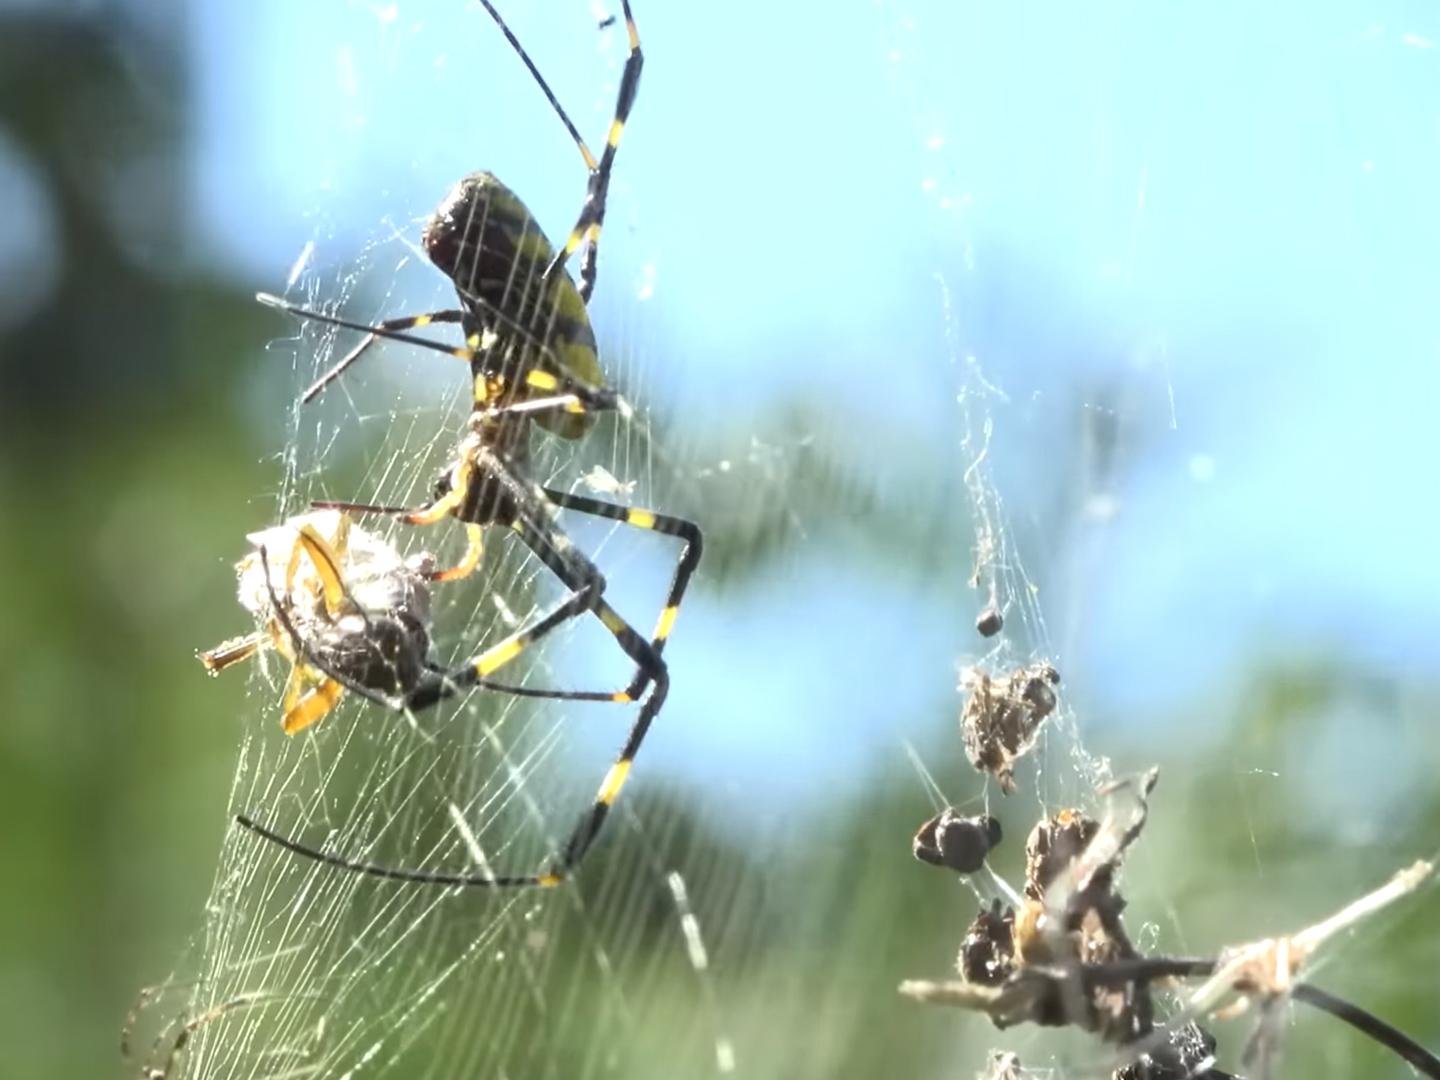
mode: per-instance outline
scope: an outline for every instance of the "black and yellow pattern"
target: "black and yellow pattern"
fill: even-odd
[[[502,438],[487,424],[476,424],[477,430],[467,437],[455,462],[440,479],[438,496],[428,505],[414,509],[345,502],[315,502],[312,507],[354,513],[388,513],[414,525],[431,525],[452,517],[466,524],[468,549],[457,567],[431,573],[431,580],[459,581],[479,566],[483,547],[483,526],[501,526],[510,529],[570,591],[565,599],[525,627],[470,660],[461,672],[450,673],[448,686],[423,702],[409,701],[410,707],[423,707],[477,685],[529,696],[542,696],[564,700],[629,702],[637,700],[664,667],[661,656],[704,548],[699,526],[685,519],[615,504],[539,485],[517,469],[517,459],[491,444]],[[602,598],[606,582],[598,567],[572,542],[554,518],[558,507],[678,538],[684,543],[652,638],[646,639]],[[614,691],[537,690],[488,682],[488,678],[569,619],[592,612],[636,665],[636,674],[626,689]],[[515,416],[506,417],[505,426],[519,425]]]
[[[543,428],[570,440],[584,436],[593,422],[593,412],[616,407],[616,396],[605,387],[587,307],[596,280],[598,248],[616,153],[638,89],[644,58],[627,0],[623,4],[629,48],[618,91],[616,108],[602,153],[597,160],[535,65],[489,0],[480,0],[532,75],[579,150],[590,174],[581,211],[565,243],[558,249],[551,244],[521,199],[493,174],[479,170],[456,183],[427,221],[421,236],[426,255],[454,283],[460,308],[385,320],[372,326],[332,317],[262,293],[259,300],[306,318],[366,332],[364,339],[304,391],[302,401],[313,400],[381,337],[416,344],[470,362],[477,409],[524,408],[538,397],[571,395],[580,408],[535,410],[532,418]],[[407,332],[436,324],[461,324],[466,347],[457,349]],[[566,269],[566,262],[581,250],[578,286]]]
[[[567,596],[528,625],[405,698],[404,707],[422,709],[476,686],[528,696],[566,700],[631,702],[646,694],[621,751],[603,778],[591,808],[582,816],[553,864],[541,874],[508,877],[399,869],[323,853],[260,825],[244,814],[236,818],[243,826],[292,851],[348,871],[406,882],[474,886],[557,886],[581,862],[599,834],[630,773],[633,761],[668,693],[670,675],[661,656],[686,589],[701,557],[702,537],[697,525],[685,520],[549,489],[520,477],[480,434],[472,434],[441,484],[442,491],[430,505],[413,510],[352,504],[320,504],[316,507],[401,514],[411,524],[428,524],[453,515],[466,522],[477,545],[479,524],[508,526],[570,590]],[[597,566],[575,546],[553,520],[554,505],[677,537],[686,541],[652,640],[646,639],[601,597],[606,583]],[[592,611],[637,665],[637,674],[629,687],[620,691],[548,690],[497,684],[488,678],[565,622]]]
[[[427,255],[455,285],[460,308],[365,325],[311,311],[262,294],[261,301],[304,317],[362,331],[366,337],[305,392],[304,401],[315,397],[380,337],[411,343],[469,362],[474,406],[455,462],[439,479],[434,500],[419,509],[318,501],[314,507],[395,515],[413,525],[430,525],[451,517],[467,525],[467,553],[455,567],[433,573],[432,580],[462,580],[481,563],[483,526],[511,529],[568,590],[566,597],[517,632],[403,698],[404,708],[420,709],[478,686],[530,697],[641,704],[625,743],[555,861],[543,873],[511,877],[398,869],[326,854],[239,816],[239,823],[291,851],[341,869],[406,882],[479,886],[555,886],[577,867],[591,848],[629,776],[633,762],[668,693],[669,675],[662,654],[702,552],[701,531],[688,520],[545,487],[529,478],[529,436],[532,423],[568,440],[584,436],[599,411],[617,408],[620,399],[605,383],[586,306],[595,286],[597,254],[615,157],[638,90],[643,57],[628,0],[621,1],[630,46],[602,155],[594,156],[530,58],[489,0],[480,0],[531,74],[578,147],[589,172],[585,201],[563,246],[553,247],[518,196],[489,172],[475,172],[457,183],[427,222],[421,240]],[[603,599],[606,581],[596,565],[572,543],[555,519],[561,508],[677,538],[683,543],[663,609],[648,640]],[[539,690],[491,682],[493,675],[560,626],[588,612],[594,614],[636,666],[632,680],[621,690]],[[467,343],[460,349],[408,333],[440,322],[461,324]],[[580,251],[579,284],[566,271],[566,262]]]

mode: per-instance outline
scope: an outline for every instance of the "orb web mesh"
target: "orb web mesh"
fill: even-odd
[[[902,979],[947,974],[978,897],[913,862],[907,844],[918,820],[945,805],[999,816],[1009,837],[990,863],[1015,888],[1024,879],[1020,836],[1068,806],[1101,813],[1100,784],[1161,764],[1144,836],[1125,856],[1130,935],[1142,951],[1202,952],[1307,924],[1371,888],[1415,854],[1409,834],[1376,840],[1391,802],[1353,804],[1356,839],[1306,813],[1313,683],[1235,676],[1206,698],[1163,643],[1207,605],[1185,593],[1164,613],[1143,592],[1194,574],[1149,556],[1234,529],[1202,495],[1227,452],[1241,469],[1254,444],[1227,442],[1219,416],[1282,380],[1272,368],[1237,376],[1236,339],[1206,328],[1162,244],[1195,242],[1172,202],[1193,150],[1158,139],[1189,98],[1139,99],[1163,70],[1165,32],[1127,8],[1045,13],[1037,30],[1023,14],[893,2],[815,42],[815,17],[738,8],[697,26],[664,11],[636,10],[650,65],[616,173],[593,313],[606,374],[639,409],[635,419],[608,417],[580,444],[537,439],[534,474],[548,484],[697,518],[708,553],[667,653],[676,685],[601,845],[570,886],[548,893],[411,887],[372,881],[303,861],[232,828],[225,836],[183,1015],[200,1019],[175,1067],[186,1076],[953,1075],[982,1070],[991,1047],[1016,1053],[1030,1075],[1108,1075],[1093,1041],[921,1008],[894,993]],[[544,704],[481,691],[408,720],[350,698],[305,737],[285,738],[277,721],[283,663],[255,676],[230,805],[346,857],[428,868],[533,872],[558,848],[622,739],[634,706]],[[392,112],[356,107],[295,167],[318,170],[312,234],[289,281],[289,298],[364,321],[451,306],[449,287],[413,249],[419,222],[452,179],[483,165],[507,177],[556,240],[573,219],[582,180],[572,146],[478,8],[452,24],[419,6],[349,7],[321,33],[355,102],[402,101]],[[276,499],[257,510],[257,529],[323,498],[418,505],[453,452],[470,399],[459,362],[388,343],[310,406],[286,410]],[[558,585],[513,538],[492,535],[475,576],[434,588],[436,657],[455,664],[556,599]],[[1007,797],[967,765],[958,728],[965,672],[1056,668],[1060,702],[1016,764],[1017,792]],[[594,143],[609,115],[624,36],[520,2],[503,11]],[[607,573],[607,597],[644,632],[661,604],[672,544],[566,515],[563,525]],[[524,659],[533,686],[620,687],[629,666],[595,620],[578,620]],[[276,333],[265,358],[292,396],[355,341],[347,332],[300,322]],[[1353,1038],[1310,1019],[1284,1044],[1288,1062],[1375,1063]],[[1318,970],[1403,1005],[1424,974],[1355,963]],[[364,522],[403,553],[458,557],[459,529]],[[385,115],[404,121],[392,156],[372,174],[336,153],[380,136]],[[1420,688],[1386,739],[1429,761]],[[1378,714],[1395,702],[1343,683],[1317,708]],[[1224,280],[1257,252],[1204,247],[1200,284]],[[476,160],[476,138],[441,140],[440,133],[481,130],[512,109],[526,116]],[[341,192],[357,188],[370,232],[355,246]],[[1263,556],[1244,551],[1207,578],[1260,570]],[[1223,1061],[1239,1053],[1247,1027],[1218,1027]],[[977,634],[974,619],[992,605],[1005,624],[993,638]],[[859,145],[841,167],[809,148]],[[1198,696],[1193,707],[1153,689],[1167,680]],[[1288,523],[1300,510],[1276,497],[1262,511]],[[1193,524],[1187,537],[1156,524],[1168,512]],[[596,41],[613,84],[594,87]]]
[[[587,1075],[610,1068],[603,1032],[620,1033],[630,1024],[621,987],[630,952],[625,943],[596,939],[593,909],[624,912],[641,882],[659,889],[671,871],[655,853],[671,846],[675,825],[662,823],[645,834],[651,857],[628,872],[618,867],[594,890],[578,886],[542,899],[538,894],[388,887],[303,860],[237,831],[226,836],[203,947],[205,1006],[239,1000],[245,1008],[204,1027],[186,1057],[196,1075],[348,1075],[361,1068],[409,1070],[461,1039],[466,1067],[523,1074]],[[231,808],[330,851],[387,865],[509,874],[533,873],[547,863],[588,801],[629,719],[619,705],[553,707],[482,692],[406,718],[349,697],[308,736],[288,739],[273,721],[248,727],[241,744]],[[425,405],[373,408],[338,384],[322,406],[294,409],[277,520],[327,496],[383,504],[420,505],[452,449],[469,399],[452,389],[444,411]],[[432,586],[437,659],[451,667],[530,620],[558,587],[532,554],[505,539],[492,540],[474,579]],[[524,672],[524,683],[562,687],[624,685],[629,674],[617,649],[596,626],[565,628]],[[460,537],[367,517],[364,526],[408,554],[428,550],[442,561],[459,557]],[[628,434],[602,460],[608,473],[631,478],[647,496],[654,488],[638,435]],[[294,348],[304,378],[333,361],[340,335],[303,326]],[[555,486],[585,488],[575,460],[536,463],[540,479]],[[267,722],[279,695],[275,674],[258,677],[254,698]],[[623,569],[635,554],[601,535],[596,555]],[[325,290],[345,307],[353,274]],[[393,348],[364,362],[374,370],[393,360]],[[634,826],[622,802],[615,832]],[[473,1039],[475,1027],[512,1034]]]

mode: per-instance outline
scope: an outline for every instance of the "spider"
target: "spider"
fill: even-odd
[[[294,852],[348,871],[412,882],[463,885],[557,885],[574,869],[593,845],[668,692],[669,673],[661,656],[702,551],[701,531],[693,521],[541,486],[529,476],[529,438],[532,423],[568,440],[586,434],[597,412],[622,408],[618,395],[604,384],[586,304],[594,288],[598,246],[615,154],[638,87],[643,57],[628,0],[621,0],[630,47],[605,148],[596,159],[536,67],[489,0],[480,0],[527,68],[580,150],[590,172],[584,204],[564,246],[554,249],[519,198],[489,172],[475,172],[455,185],[425,225],[422,242],[427,255],[455,285],[460,308],[392,319],[370,326],[319,313],[261,293],[259,300],[305,318],[363,331],[367,336],[303,394],[309,402],[379,338],[393,338],[465,360],[471,365],[473,408],[453,466],[441,473],[432,502],[417,508],[330,501],[312,503],[315,509],[395,515],[411,525],[430,525],[452,516],[467,526],[468,550],[455,568],[428,572],[431,579],[453,581],[468,576],[481,562],[485,525],[509,527],[570,591],[560,603],[441,681],[447,695],[474,686],[558,699],[630,703],[649,691],[589,810],[581,817],[551,868],[540,874],[510,878],[397,869],[323,853],[239,816],[240,824]],[[645,638],[603,599],[605,577],[557,525],[556,510],[565,509],[674,537],[683,542],[668,593],[651,638]],[[636,666],[630,684],[622,691],[538,691],[492,683],[488,677],[560,625],[587,612],[594,614]],[[441,323],[461,324],[467,346],[455,349],[405,331]],[[567,259],[582,248],[578,287],[565,268]]]
[[[477,171],[455,183],[422,229],[422,249],[455,286],[460,308],[386,319],[373,327],[304,308],[265,293],[256,295],[261,302],[309,319],[365,332],[365,338],[302,393],[302,402],[310,402],[360,358],[380,337],[403,341],[470,362],[477,405],[529,408],[539,400],[538,424],[566,438],[575,439],[589,431],[594,412],[617,408],[619,398],[604,383],[587,307],[596,282],[598,249],[615,155],[638,90],[644,60],[628,0],[621,0],[630,45],[603,154],[597,159],[539,71],[490,0],[480,0],[536,82],[582,155],[590,177],[581,211],[562,248],[554,249],[521,199],[489,171]],[[462,349],[406,333],[437,323],[461,324],[467,343]],[[578,287],[565,268],[566,261],[583,247]]]

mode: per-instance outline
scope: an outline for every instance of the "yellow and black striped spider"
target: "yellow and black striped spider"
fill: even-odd
[[[460,308],[387,320],[373,326],[343,320],[263,295],[261,301],[307,318],[366,332],[367,337],[305,392],[304,401],[317,395],[380,337],[404,341],[465,360],[471,367],[473,406],[455,463],[442,474],[433,501],[419,509],[344,502],[315,502],[313,507],[394,515],[411,524],[428,526],[452,516],[467,526],[468,549],[457,567],[430,573],[434,580],[459,580],[473,571],[481,560],[484,526],[510,528],[569,591],[561,602],[442,681],[445,693],[405,703],[415,709],[472,686],[564,700],[630,702],[644,698],[624,744],[601,783],[594,802],[572,831],[552,865],[540,874],[512,877],[397,869],[326,854],[239,816],[239,823],[294,852],[348,871],[411,882],[457,885],[557,885],[580,864],[599,834],[668,691],[669,673],[661,655],[703,548],[699,527],[691,521],[542,486],[529,476],[529,441],[532,423],[568,440],[586,434],[597,411],[617,409],[621,399],[604,383],[586,303],[594,287],[598,246],[614,157],[638,88],[643,58],[628,0],[621,1],[630,46],[603,155],[596,159],[530,58],[488,0],[480,0],[531,74],[582,153],[590,174],[582,209],[563,247],[553,248],[521,200],[489,172],[474,173],[457,183],[425,225],[422,241],[426,253],[455,285]],[[558,526],[557,509],[566,509],[675,537],[683,543],[662,612],[649,639],[640,634],[603,597],[605,578]],[[493,683],[488,677],[558,626],[587,612],[593,613],[637,667],[629,685],[621,691],[536,690]],[[406,332],[435,323],[459,323],[466,334],[466,347],[457,349]],[[568,257],[583,249],[578,287],[565,268]]]

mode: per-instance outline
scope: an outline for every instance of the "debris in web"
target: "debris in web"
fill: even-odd
[[[596,463],[589,472],[579,478],[579,482],[597,494],[620,499],[628,499],[633,496],[637,485],[635,480],[622,481],[602,465]]]
[[[978,1074],[977,1080],[1022,1080],[1023,1075],[1021,1063],[1019,1057],[1012,1052],[994,1050],[984,1072]]]
[[[435,577],[433,558],[425,552],[405,558],[383,538],[366,530],[337,510],[316,510],[291,517],[283,523],[248,535],[255,549],[236,564],[239,602],[254,616],[261,629],[197,654],[212,676],[249,657],[273,648],[293,664],[285,695],[283,725],[291,735],[325,718],[348,688],[365,696],[402,694],[421,682],[430,648],[431,607],[430,580]]]
[[[987,853],[1000,842],[1002,835],[1000,821],[988,815],[965,817],[956,808],[948,807],[919,827],[913,841],[913,852],[916,858],[933,865],[948,868],[962,874],[974,873],[983,867]]]
[[[962,677],[962,689],[969,691],[959,720],[967,758],[976,769],[994,775],[1006,795],[1015,791],[1014,765],[1033,745],[1042,723],[1056,708],[1058,701],[1054,688],[1061,679],[1055,668],[1047,663],[1037,663],[994,676],[980,667],[967,668]]]
[[[1123,855],[1142,835],[1158,771],[1104,785],[1105,814],[1098,820],[1077,809],[1063,809],[1038,821],[1026,843],[1026,878],[1018,908],[995,898],[980,909],[963,937],[957,962],[959,980],[908,980],[899,992],[918,1001],[982,1012],[1001,1030],[1022,1023],[1080,1028],[1117,1048],[1106,1067],[1115,1080],[1179,1080],[1190,1077],[1224,1080],[1232,1075],[1215,1067],[1216,1041],[1199,1023],[1229,998],[1239,1010],[1255,1001],[1261,1017],[1242,1058],[1261,1077],[1270,1077],[1279,1049],[1277,1016],[1292,997],[1333,1014],[1380,1042],[1425,1076],[1440,1077],[1440,1059],[1374,1016],[1297,978],[1302,968],[1327,941],[1414,890],[1433,873],[1432,863],[1419,861],[1335,915],[1293,935],[1227,948],[1212,960],[1143,956],[1124,927],[1125,899],[1117,884]],[[1179,978],[1207,979],[1166,1022],[1158,1021],[1152,983]],[[1019,1075],[1018,1059],[995,1055],[985,1076]],[[943,813],[920,829],[937,833]]]
[[[982,908],[966,932],[960,947],[957,967],[966,983],[988,986],[997,986],[1005,982],[1015,970],[1014,924],[1015,912],[1013,907],[1003,906],[999,899],[994,899],[989,908]]]
[[[1004,626],[1003,615],[994,601],[990,601],[976,619],[976,629],[979,634],[988,638],[997,635]]]

